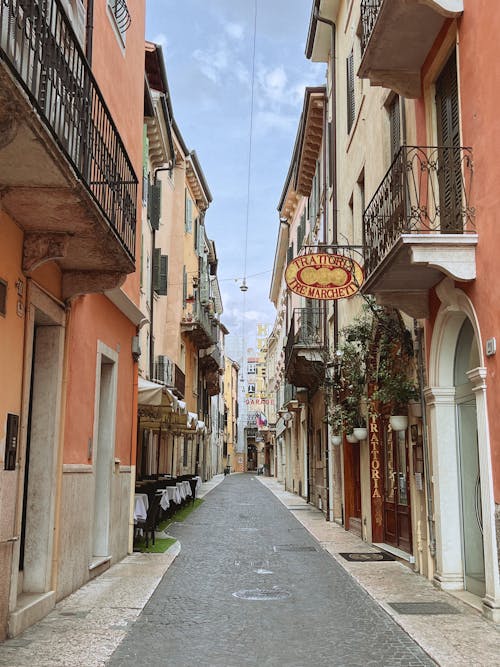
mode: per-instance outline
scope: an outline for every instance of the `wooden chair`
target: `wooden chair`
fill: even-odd
[[[160,509],[160,504],[161,496],[153,496],[150,500],[146,518],[145,520],[137,520],[135,526],[138,529],[143,529],[146,540],[146,548],[149,548],[149,536],[151,536],[153,546],[155,543],[155,531],[158,524]]]

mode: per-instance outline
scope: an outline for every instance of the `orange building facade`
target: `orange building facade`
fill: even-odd
[[[30,14],[37,9],[14,4],[0,8],[0,124],[3,130],[0,145],[0,222],[2,241],[0,252],[0,323],[2,386],[0,393],[0,441],[3,466],[0,472],[0,501],[2,520],[0,528],[0,637],[15,635],[50,611],[53,605],[128,552],[131,508],[131,474],[135,461],[137,405],[137,364],[131,350],[142,316],[139,306],[139,279],[134,267],[140,230],[138,176],[141,172],[144,74],[144,2],[132,3],[126,19],[114,13],[112,3],[92,3],[76,15],[70,3],[51,1],[44,16]]]

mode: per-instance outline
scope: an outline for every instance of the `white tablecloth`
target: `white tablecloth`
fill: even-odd
[[[161,494],[160,505],[160,506],[165,512],[170,506],[170,500],[168,494],[167,492],[166,494],[166,489],[161,489],[157,490],[156,495]]]
[[[137,493],[135,494],[134,515],[134,521],[141,520],[145,520],[147,516],[147,511],[149,506],[149,502],[147,494]]]
[[[178,482],[177,485],[180,491],[182,499],[184,500],[188,497],[192,496],[191,487],[189,481],[185,480],[184,481]]]
[[[164,489],[160,489],[168,500],[173,502],[176,504],[182,504],[182,498],[179,489],[175,486],[168,486]]]
[[[202,481],[200,476],[196,476],[192,479],[196,479],[197,483],[195,489],[197,493],[202,484]]]

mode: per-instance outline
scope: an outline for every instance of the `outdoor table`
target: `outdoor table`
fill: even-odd
[[[185,500],[187,497],[192,495],[191,488],[191,487],[188,481],[185,480],[178,483],[177,482],[177,486],[180,490],[182,499]]]
[[[135,493],[134,514],[134,523],[138,520],[146,521],[147,515],[147,511],[149,506],[149,502],[147,494],[139,493]]]
[[[161,494],[160,505],[160,506],[165,512],[170,506],[170,499],[168,494],[167,489],[158,489],[156,494]]]
[[[175,486],[168,486],[163,489],[159,489],[159,491],[163,491],[168,500],[180,505],[182,502],[182,498],[179,489]]]

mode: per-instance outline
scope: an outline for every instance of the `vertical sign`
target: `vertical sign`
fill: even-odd
[[[383,460],[381,448],[381,443],[379,427],[379,422],[376,414],[370,414],[369,423],[370,472],[371,505],[372,521],[372,542],[383,542],[383,504],[384,500],[383,467]]]

